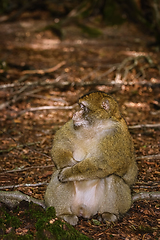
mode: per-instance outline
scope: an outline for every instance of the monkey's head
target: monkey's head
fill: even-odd
[[[76,112],[73,116],[73,123],[75,128],[77,128],[82,127],[80,126],[87,127],[93,125],[99,121],[105,120],[109,119],[113,121],[119,121],[121,118],[121,116],[117,102],[112,97],[107,94],[103,92],[97,91],[98,92],[93,92],[85,95],[80,98],[79,100],[79,104],[80,110]]]

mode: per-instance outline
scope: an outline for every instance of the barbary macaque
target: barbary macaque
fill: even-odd
[[[52,158],[55,164],[56,169],[47,188],[45,195],[45,202],[47,206],[54,206],[56,211],[57,216],[63,219],[73,225],[76,225],[79,217],[89,218],[97,214],[105,221],[113,221],[118,220],[119,216],[127,212],[131,206],[131,186],[135,181],[137,174],[137,167],[134,154],[134,149],[132,139],[130,135],[125,121],[122,117],[116,101],[106,93],[98,91],[84,95],[79,100],[80,110],[75,113],[72,119],[68,122],[59,130],[55,134],[53,147],[51,151]]]

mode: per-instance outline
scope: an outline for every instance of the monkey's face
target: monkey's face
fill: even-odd
[[[92,124],[92,121],[89,115],[90,115],[89,112],[90,112],[89,108],[82,103],[79,104],[80,110],[78,111],[74,114],[72,119],[73,119],[74,128],[77,129],[82,126],[87,128],[88,127]]]
[[[109,119],[116,120],[121,118],[119,111],[118,106],[115,100],[110,96],[105,93],[101,92],[95,92],[82,96],[79,100],[79,102],[80,110],[76,112],[73,116],[73,124],[75,129],[77,129],[80,127],[88,128],[91,126],[96,126],[101,123],[104,122]]]

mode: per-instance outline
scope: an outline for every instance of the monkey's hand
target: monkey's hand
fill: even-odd
[[[67,168],[63,168],[59,173],[59,176],[58,177],[59,181],[64,183],[65,182],[71,181],[75,181],[75,176],[73,174],[73,168],[71,167],[65,167]],[[79,178],[78,180],[81,181],[79,180],[84,180],[82,176],[82,179]]]
[[[71,167],[65,167],[67,168],[63,168],[59,173],[58,178],[60,182],[67,182],[68,180],[68,175],[70,175],[71,169]]]
[[[64,168],[59,172],[59,174],[58,178],[60,182],[77,181],[87,180],[88,179],[103,178],[106,176],[105,171],[104,173],[103,169],[98,169],[98,168],[93,162],[88,159],[85,160],[80,162],[79,162],[73,166]]]
[[[60,171],[58,178],[60,182],[77,181],[79,181],[91,179],[104,178],[108,176],[109,175],[114,174],[116,170],[110,166],[106,163],[104,167],[104,163],[101,161],[97,161],[97,159],[92,158],[88,158],[84,160],[80,162],[79,162],[73,166],[64,168]]]

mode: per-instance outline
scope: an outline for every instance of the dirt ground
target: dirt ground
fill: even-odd
[[[0,24],[0,155],[0,190],[17,190],[39,199],[43,199],[44,193],[51,176],[53,164],[50,156],[50,152],[55,132],[60,127],[71,118],[75,111],[78,98],[89,91],[100,90],[107,92],[117,99],[122,113],[128,125],[135,144],[135,150],[139,171],[137,182],[133,187],[133,192],[146,191],[160,191],[160,158],[156,157],[160,152],[160,125],[154,126],[160,123],[160,52],[158,47],[149,47],[149,43],[155,41],[152,37],[143,33],[134,25],[126,23],[121,26],[103,27],[101,36],[97,38],[91,38],[71,23],[63,28],[65,38],[61,40],[49,30],[41,31],[45,26],[53,21],[44,12],[41,20],[31,17],[29,13],[25,13],[18,21]],[[111,239],[139,240],[160,239],[160,200],[154,201],[143,200],[135,203],[124,217],[117,222],[109,225],[99,222],[98,226],[94,220],[81,219],[75,228],[90,238],[98,240]],[[33,223],[31,219],[26,228],[25,221],[22,229],[16,232],[17,236],[24,236],[28,231],[35,232]],[[24,186],[24,184],[34,184],[31,186]],[[130,127],[140,125],[135,128]],[[150,156],[145,158],[141,156]]]

